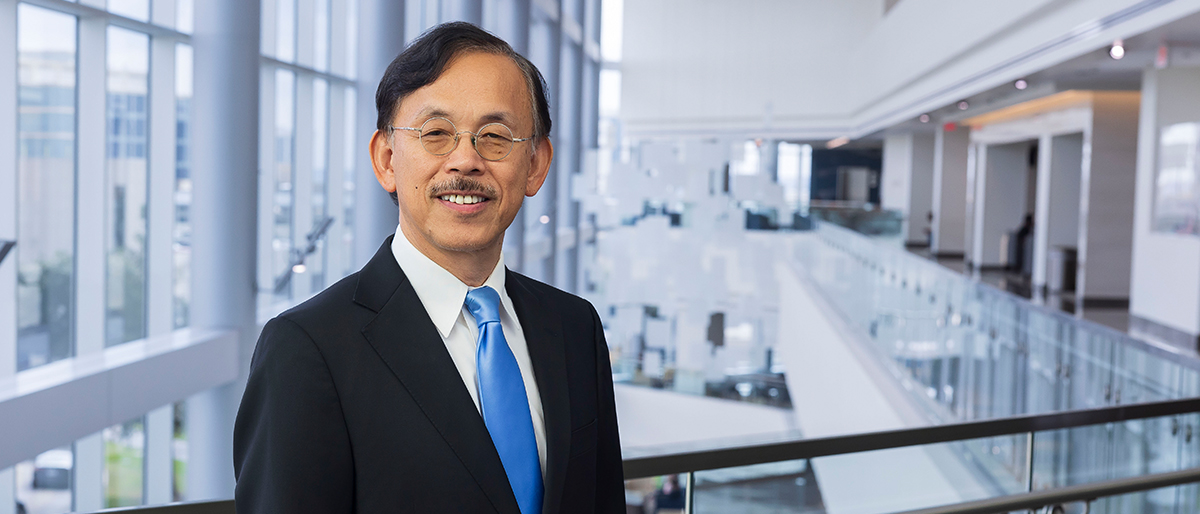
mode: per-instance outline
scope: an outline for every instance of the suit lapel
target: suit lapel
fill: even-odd
[[[363,334],[492,502],[498,512],[520,514],[502,464],[484,424],[440,336],[411,285],[390,252],[390,236],[383,246],[361,272],[355,298],[356,302],[377,312],[377,316],[362,329]]]
[[[512,301],[526,339],[540,395],[545,423],[547,449],[544,512],[557,513],[561,503],[570,442],[570,413],[568,383],[566,372],[566,363],[561,321],[555,310],[551,309],[525,285],[526,278],[511,271],[506,271],[506,289]]]

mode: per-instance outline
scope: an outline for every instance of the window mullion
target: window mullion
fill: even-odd
[[[277,54],[276,50],[277,16],[277,0],[261,0],[260,45],[260,54],[275,57]]]
[[[349,264],[344,260],[345,252],[338,250],[344,235],[345,221],[343,217],[345,188],[343,185],[346,173],[342,165],[345,159],[345,138],[341,136],[346,131],[345,95],[346,87],[335,85],[329,87],[327,144],[328,148],[326,168],[326,215],[334,218],[334,222],[329,227],[325,238],[326,258],[325,271],[327,285],[336,281]]]
[[[273,290],[275,277],[272,262],[274,253],[272,248],[274,223],[275,159],[274,145],[275,137],[275,69],[263,66],[260,73],[259,115],[259,143],[258,232],[258,250],[257,254],[259,283],[257,297],[260,312],[274,300]]]
[[[106,121],[107,92],[106,75],[106,24],[103,19],[79,18],[78,38],[77,179],[76,268],[75,293],[76,303],[75,356],[83,358],[99,358],[105,346],[105,279],[107,275],[105,249],[105,237],[106,175],[105,168],[108,127]]]
[[[296,57],[295,61],[298,65],[314,69],[319,68],[315,65],[314,52],[315,46],[312,35],[316,34],[315,25],[315,0],[297,0],[297,23],[296,34],[304,34],[306,37],[298,37],[296,41]]]
[[[312,177],[313,171],[312,150],[314,142],[312,125],[313,119],[313,77],[306,75],[297,75],[296,80],[295,113],[293,186],[293,248],[300,252],[305,252],[308,243],[306,237],[313,227],[312,204]],[[293,300],[305,299],[312,291],[312,282],[307,274],[299,273],[292,276]]]
[[[149,213],[148,241],[146,245],[147,273],[147,335],[152,337],[170,332],[173,328],[173,250],[175,167],[176,158],[175,131],[175,43],[168,39],[152,38],[150,58],[149,119],[149,171],[147,208]]]
[[[169,503],[173,500],[173,483],[174,477],[171,447],[174,431],[174,409],[172,403],[148,412],[145,418],[145,433],[146,437],[144,459],[144,503],[148,505],[159,505]]]
[[[15,241],[17,237],[17,132],[17,80],[0,80],[0,134],[12,135],[0,138],[0,155],[7,161],[0,163],[0,241],[1,252],[5,241]],[[14,247],[0,264],[0,328],[0,365],[0,384],[4,384],[13,378],[16,372],[17,320],[17,255]],[[0,77],[17,77],[17,37],[5,37],[0,39]],[[17,0],[0,0],[0,34],[17,34]],[[5,473],[0,471],[0,502],[7,487],[11,488],[11,480],[4,482]],[[4,504],[0,504],[0,514],[5,513]]]
[[[343,58],[347,51],[347,23],[348,11],[347,0],[331,0],[330,18],[329,69],[329,74],[340,76],[347,76],[347,69],[348,59]]]
[[[107,274],[105,248],[105,211],[107,186],[105,169],[108,128],[106,121],[107,25],[105,19],[81,17],[78,22],[76,195],[75,318],[75,357],[82,360],[101,360],[105,344],[105,278]],[[88,511],[103,508],[103,446],[99,433],[78,440],[76,444],[75,473],[75,510]]]

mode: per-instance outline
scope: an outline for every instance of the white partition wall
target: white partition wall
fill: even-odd
[[[1139,123],[1136,181],[1136,201],[1133,246],[1132,278],[1130,297],[1131,330],[1139,334],[1195,350],[1200,326],[1200,237],[1157,231],[1153,229],[1154,191],[1158,169],[1160,136],[1163,128],[1179,123],[1200,121],[1200,105],[1194,93],[1200,89],[1200,68],[1180,67],[1160,70],[1147,70],[1144,75]]]
[[[932,227],[930,219],[933,212],[935,135],[931,133],[906,132],[886,136],[884,144],[881,196],[882,208],[901,211],[903,217],[902,236],[906,244],[914,246],[925,246],[929,244]]]

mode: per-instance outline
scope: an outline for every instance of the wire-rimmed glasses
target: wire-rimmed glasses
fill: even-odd
[[[424,149],[431,154],[441,156],[449,154],[456,148],[460,134],[470,134],[472,144],[479,155],[486,160],[493,161],[502,160],[510,154],[515,143],[528,141],[533,138],[515,138],[512,131],[506,125],[499,123],[491,123],[483,126],[477,131],[457,131],[456,126],[448,119],[441,117],[431,117],[418,128],[389,126],[390,130],[400,130],[415,131]]]

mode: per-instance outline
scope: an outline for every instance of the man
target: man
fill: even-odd
[[[235,429],[236,507],[239,514],[276,512],[353,513],[612,513],[625,511],[620,450],[607,349],[598,315],[586,301],[505,269],[501,251],[503,236],[525,197],[535,195],[545,179],[551,163],[550,120],[543,79],[535,67],[499,39],[465,22],[439,25],[412,44],[388,68],[377,91],[378,125],[370,146],[376,177],[399,205],[399,227],[364,268],[267,324],[257,345]]]

